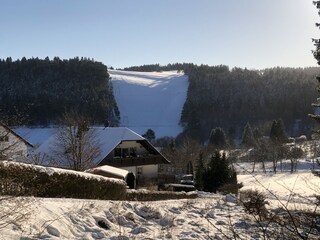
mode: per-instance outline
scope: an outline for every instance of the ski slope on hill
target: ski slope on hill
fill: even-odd
[[[113,70],[109,70],[113,87],[114,95],[121,114],[120,126],[125,126],[141,134],[145,133],[148,129],[152,129],[155,133],[157,138],[165,136],[177,136],[183,130],[179,123],[182,109],[187,96],[188,82],[188,77],[175,71],[155,72],[140,72]]]

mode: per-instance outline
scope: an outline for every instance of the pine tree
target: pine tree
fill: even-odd
[[[209,143],[210,144],[214,145],[214,147],[221,149],[225,148],[227,145],[226,136],[222,128],[218,127],[214,129],[213,129],[210,134]]]
[[[313,136],[317,138],[319,138],[320,132],[320,116],[319,112],[320,106],[320,98],[317,98],[317,99],[316,103],[313,103],[312,105],[315,109],[315,114],[309,114],[309,116],[315,120],[316,120],[317,124],[317,125],[313,130]],[[316,48],[313,52],[314,57],[317,61],[318,65],[320,65],[320,39],[313,39],[314,44]],[[313,1],[314,4],[318,10],[318,14],[320,15],[320,1]],[[320,92],[320,78],[319,74],[316,78],[318,82],[317,90],[319,94]],[[316,27],[320,28],[320,23],[316,23]],[[320,162],[318,161],[317,162],[319,166],[320,164]]]
[[[155,138],[155,133],[152,129],[148,129],[145,134],[141,135],[149,141],[149,142],[153,142],[154,141],[156,137]]]
[[[286,142],[288,138],[286,134],[284,124],[282,120],[283,119],[278,119],[280,120],[274,120],[272,124],[272,126],[270,132],[270,139],[275,143],[282,143]]]
[[[255,146],[255,141],[252,129],[249,123],[250,122],[248,122],[245,127],[243,132],[242,137],[241,144],[248,147]]]
[[[208,168],[203,175],[203,187],[205,191],[211,192],[215,192],[224,185],[232,183],[236,183],[235,178],[236,180],[236,174],[234,170],[223,152],[222,156],[217,150],[214,155],[211,158],[211,160]]]
[[[320,124],[320,116],[319,112],[320,106],[320,98],[317,98],[317,99],[316,103],[313,103],[312,105],[315,109],[315,114],[309,114],[309,116],[317,121],[318,125],[313,131],[313,135],[317,137],[319,137],[320,131],[319,122]],[[316,48],[313,52],[314,57],[317,61],[318,65],[320,65],[320,39],[313,39],[314,44]],[[314,4],[318,10],[318,14],[320,15],[320,1],[313,1]],[[317,90],[320,94],[320,76],[317,76],[316,78],[318,82]],[[316,23],[316,26],[320,28],[320,23]]]
[[[199,157],[197,169],[195,175],[195,185],[196,189],[201,190],[203,190],[204,185],[203,178],[205,173],[205,169],[203,157],[203,153],[201,152],[199,155]]]

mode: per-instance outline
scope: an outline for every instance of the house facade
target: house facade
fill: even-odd
[[[26,158],[33,147],[33,145],[16,133],[11,129],[7,126],[1,123],[0,124],[0,159],[12,160],[17,161],[22,161]]]
[[[100,159],[97,165],[100,166],[107,165],[127,170],[135,175],[137,185],[143,185],[152,182],[158,182],[159,164],[168,164],[170,163],[150,142],[140,135],[125,127],[120,127],[116,128],[106,128],[97,132],[100,137],[101,148],[105,150]],[[112,135],[113,143],[111,143],[110,138]]]
[[[122,139],[119,143],[98,165],[102,166],[107,165],[116,167],[121,168],[133,173],[136,177],[137,184],[144,184],[148,181],[157,181],[158,177],[159,169],[159,164],[167,164],[170,162],[162,156],[148,141],[140,136],[137,136],[137,140],[128,140]]]
[[[127,170],[128,172],[132,172],[135,177],[137,185],[143,185],[151,181],[157,183],[159,167],[160,164],[168,164],[170,163],[149,141],[133,131],[125,127],[110,127],[106,128],[102,127],[93,127],[89,129],[94,137],[95,144],[99,149],[99,154],[93,161],[93,167],[104,166],[106,165]],[[53,151],[51,150],[56,140],[54,135],[44,143],[35,152],[45,154],[53,158],[56,156],[52,156]]]

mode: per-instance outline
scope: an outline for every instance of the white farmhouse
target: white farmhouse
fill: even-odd
[[[0,123],[0,157],[1,159],[5,159],[17,161],[21,161],[25,159],[30,151],[33,147],[33,145],[16,133],[14,131],[4,124]]]

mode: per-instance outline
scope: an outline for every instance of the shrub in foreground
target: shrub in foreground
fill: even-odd
[[[192,199],[197,198],[197,193],[195,192],[187,192],[189,193],[183,192],[162,191],[154,191],[144,190],[140,189],[142,190],[127,190],[126,200],[131,201],[157,201],[161,200],[178,199]]]
[[[3,161],[4,162],[0,162],[0,194],[4,195],[19,196],[53,197],[79,198],[88,199],[97,199],[120,200],[124,199],[126,194],[126,183],[121,180],[117,180],[80,172],[55,168],[43,167],[34,165]]]

